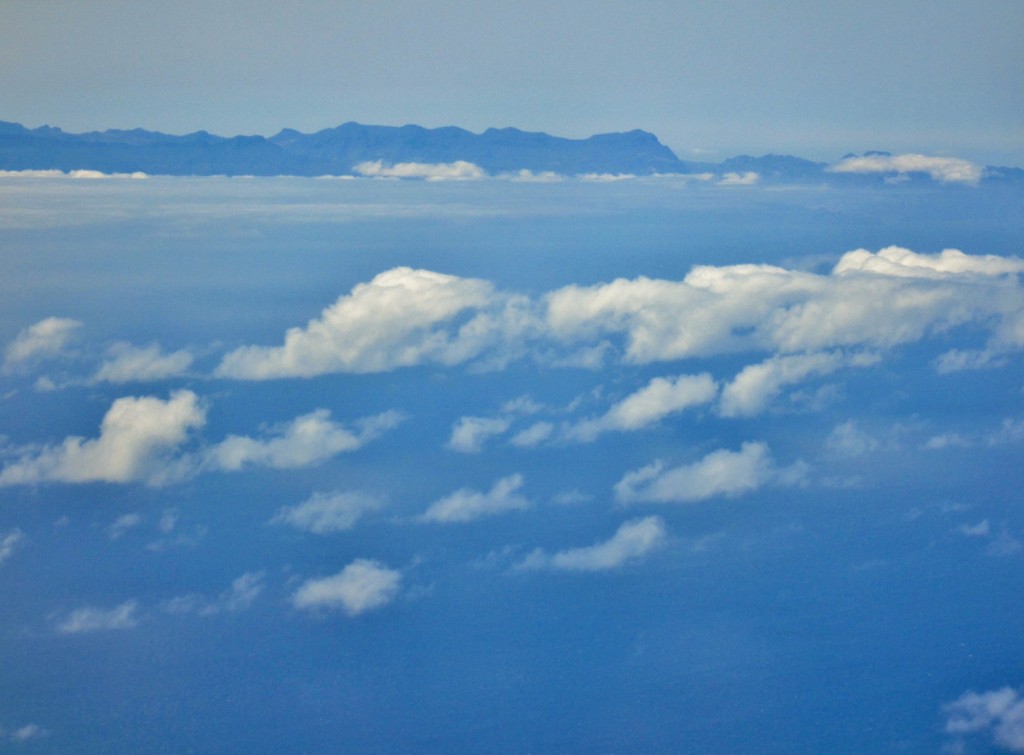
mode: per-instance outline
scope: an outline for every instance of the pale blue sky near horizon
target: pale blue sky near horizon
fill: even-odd
[[[475,131],[507,126],[571,137],[640,128],[654,132],[682,158],[718,160],[740,153],[783,152],[827,161],[872,148],[956,156],[990,164],[1024,165],[1024,3],[1014,0],[909,2],[905,0],[831,4],[800,0],[769,2],[520,2],[512,4],[448,2],[279,2],[111,0],[96,1],[0,2],[0,118],[33,127],[50,124],[72,132],[139,127],[171,133],[272,134],[285,127],[311,132],[349,121],[377,124],[457,125]]]

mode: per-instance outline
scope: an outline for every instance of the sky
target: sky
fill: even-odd
[[[721,159],[738,154],[788,153],[831,162],[847,153],[878,149],[960,157],[984,164],[1024,165],[1024,48],[1024,6],[1015,0],[868,1],[855,4],[824,4],[808,0],[760,2],[524,2],[503,4],[460,2],[304,2],[293,6],[267,0],[160,3],[152,1],[7,0],[0,4],[0,118],[34,127],[48,123],[72,131],[141,127],[171,133],[272,134],[287,126],[307,133],[349,121],[387,125],[460,126],[474,131],[507,126],[571,137],[639,128],[654,132],[683,159]]]

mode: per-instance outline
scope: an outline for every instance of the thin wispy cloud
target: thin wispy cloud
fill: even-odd
[[[58,356],[63,352],[82,325],[80,321],[71,318],[49,317],[22,330],[6,347],[4,353],[3,371],[9,374],[31,363]]]
[[[550,554],[541,549],[534,550],[514,566],[518,570],[547,570],[577,572],[595,572],[615,569],[630,561],[640,559],[663,545],[667,537],[667,530],[662,519],[656,516],[649,516],[644,518],[631,520],[622,524],[610,539],[588,546],[572,548]]]
[[[270,522],[274,524],[286,524],[297,529],[321,535],[351,530],[364,515],[381,509],[384,504],[379,498],[359,492],[335,491],[315,493],[300,504],[281,508]]]
[[[434,502],[420,518],[423,522],[448,523],[463,523],[516,510],[527,509],[532,505],[531,501],[518,493],[524,483],[523,475],[517,473],[497,480],[489,491],[483,492],[467,488],[462,488]]]
[[[138,615],[139,606],[137,600],[129,600],[111,609],[105,609],[89,606],[73,610],[64,620],[58,622],[56,628],[59,634],[77,634],[111,630],[126,630],[138,627],[140,619]]]

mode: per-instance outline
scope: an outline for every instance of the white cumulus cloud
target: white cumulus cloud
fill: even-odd
[[[765,442],[745,442],[738,451],[722,449],[711,452],[697,462],[668,469],[660,461],[626,474],[615,486],[616,499],[622,503],[647,502],[692,502],[719,496],[733,497],[752,492],[769,483],[793,484],[800,481],[804,472],[801,464],[785,469],[777,468]]]
[[[296,608],[308,610],[329,609],[342,609],[351,617],[388,605],[398,595],[402,573],[373,560],[357,559],[334,576],[305,581],[292,596],[292,603]]]
[[[628,561],[640,558],[661,546],[667,538],[666,526],[660,517],[650,516],[625,522],[610,539],[590,546],[569,549],[549,554],[540,549],[534,550],[516,565],[516,569],[529,570],[544,569],[566,571],[582,571],[587,572],[611,570]]]
[[[718,385],[708,373],[696,375],[681,375],[673,377],[656,377],[645,386],[611,407],[604,415],[595,419],[584,420],[565,429],[566,438],[583,442],[592,441],[602,433],[610,431],[633,431],[643,428],[677,412],[712,401],[718,393]]]
[[[77,330],[82,327],[82,322],[69,318],[49,317],[24,329],[7,345],[4,355],[4,371],[9,373],[21,366],[34,361],[59,355],[70,341]]]
[[[232,435],[208,450],[205,460],[207,466],[225,471],[236,471],[248,466],[262,466],[281,469],[302,467],[320,463],[340,453],[356,450],[398,424],[402,418],[398,412],[387,412],[362,420],[360,431],[354,432],[331,420],[329,409],[318,409],[275,428],[271,437],[264,439]]]
[[[216,371],[219,376],[243,379],[264,379],[280,377],[306,377],[335,372],[377,372],[429,362],[453,364],[472,358],[490,341],[493,321],[482,314],[464,323],[453,333],[443,327],[465,311],[483,308],[496,299],[489,282],[407,268],[395,268],[378,275],[370,281],[356,286],[303,328],[290,328],[281,347],[245,346],[227,354]]]
[[[832,166],[828,170],[838,173],[895,173],[899,174],[916,173],[925,173],[935,180],[945,183],[964,183],[973,185],[978,183],[982,177],[983,171],[981,167],[967,160],[949,157],[937,157],[911,153],[899,155],[871,155],[860,157],[849,157]]]
[[[730,172],[723,175],[721,179],[718,181],[718,185],[725,186],[747,186],[756,184],[760,180],[760,176],[757,172],[750,171],[742,173]]]
[[[90,439],[74,436],[66,438],[62,443],[23,452],[20,459],[5,466],[0,472],[0,485],[27,484],[49,481],[81,483],[98,481],[113,482],[142,481],[152,485],[161,484],[183,474],[185,470],[176,453],[192,431],[205,425],[205,411],[194,392],[181,390],[171,394],[168,400],[151,397],[123,397],[114,401],[102,420],[99,437]]]
[[[277,524],[287,524],[295,528],[317,534],[328,534],[352,529],[364,514],[381,509],[383,504],[378,498],[359,492],[334,491],[326,493],[317,492],[298,505],[280,509],[270,522]]]
[[[945,728],[947,733],[955,735],[983,734],[990,737],[998,747],[1016,753],[1024,753],[1024,698],[1019,691],[1010,687],[978,693],[973,691],[966,692],[959,698],[943,707],[948,717]]]
[[[108,349],[108,359],[102,363],[93,377],[94,382],[108,382],[118,384],[130,382],[144,382],[161,380],[181,375],[192,365],[193,357],[188,351],[180,350],[165,355],[156,343],[145,347],[136,347],[127,343],[116,343]]]
[[[463,416],[455,424],[452,429],[451,435],[446,445],[449,449],[465,453],[479,453],[488,439],[506,432],[510,426],[510,420],[501,417],[489,418],[483,417]]]
[[[124,630],[136,627],[139,623],[137,601],[129,600],[112,609],[106,610],[94,607],[84,607],[72,611],[69,616],[57,625],[57,631],[62,634],[74,634],[106,630]]]
[[[513,510],[525,509],[531,506],[531,501],[516,493],[523,486],[523,478],[521,474],[514,474],[498,480],[487,493],[465,488],[461,489],[433,503],[421,517],[423,521],[446,523],[458,523],[471,521],[481,517],[494,515]]]

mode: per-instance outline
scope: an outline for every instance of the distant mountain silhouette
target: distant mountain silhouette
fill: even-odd
[[[718,163],[682,161],[652,133],[640,130],[595,135],[585,139],[570,139],[512,128],[488,129],[479,135],[457,127],[429,128],[412,125],[398,127],[361,125],[353,122],[309,134],[286,128],[272,137],[254,136],[221,137],[204,131],[179,136],[138,129],[73,134],[51,126],[29,129],[19,124],[0,121],[0,170],[93,170],[109,173],[142,172],[155,175],[293,175],[298,176],[353,175],[360,163],[379,161],[386,166],[402,163],[472,163],[492,175],[527,170],[536,173],[548,171],[564,175],[599,174],[711,174],[718,175],[757,173],[760,182],[817,182],[833,184],[873,184],[885,180],[881,174],[829,173],[827,164],[786,155],[736,156]],[[1024,183],[1024,171],[1014,168],[989,168],[985,182]],[[920,174],[900,177],[920,184],[931,180]],[[889,156],[887,152],[875,151],[864,156]]]

